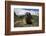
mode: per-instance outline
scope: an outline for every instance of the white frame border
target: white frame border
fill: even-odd
[[[42,30],[42,7],[40,6],[28,6],[16,5],[11,5],[11,30],[9,31],[24,31],[35,30]],[[39,9],[39,27],[18,27],[14,28],[14,8],[32,8]]]

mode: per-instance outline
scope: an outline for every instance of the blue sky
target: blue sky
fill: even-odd
[[[25,15],[26,12],[30,12],[33,16],[34,13],[37,14],[39,11],[39,9],[35,9],[23,8],[14,8],[15,13],[18,15]],[[36,13],[34,12],[38,12]]]
[[[21,10],[25,10],[32,11],[30,10],[35,11],[39,11],[39,9],[35,9],[23,8],[15,8],[15,10],[19,10],[17,9]]]

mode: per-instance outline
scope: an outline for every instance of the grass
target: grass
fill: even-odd
[[[32,24],[26,24],[26,21],[24,24],[23,19],[24,19],[25,22],[25,19],[23,18],[22,18],[14,16],[14,27],[26,27],[37,26],[39,25],[39,16],[35,15],[32,15]],[[21,22],[16,23],[16,21],[20,21],[21,19]]]

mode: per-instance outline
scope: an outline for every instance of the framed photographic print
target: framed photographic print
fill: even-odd
[[[25,34],[29,34],[40,33],[44,33],[45,29],[45,8],[44,3],[40,3],[32,2],[25,2],[13,1],[5,1],[5,34],[8,35],[12,35]]]

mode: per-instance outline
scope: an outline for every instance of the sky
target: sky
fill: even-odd
[[[38,15],[39,11],[39,9],[33,9],[21,8],[14,8],[14,13],[15,11],[16,15],[25,15],[26,13],[27,12],[28,12],[32,15]]]

